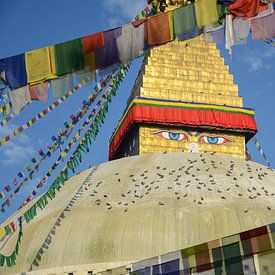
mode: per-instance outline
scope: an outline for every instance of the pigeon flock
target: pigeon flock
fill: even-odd
[[[159,197],[158,205],[162,207],[166,205],[164,200],[160,199],[166,197],[173,197],[178,201],[184,200],[191,204],[203,205],[206,204],[209,198],[224,201],[230,200],[230,202],[237,198],[248,199],[254,201],[260,200],[264,201],[266,211],[272,211],[271,201],[275,195],[273,186],[266,184],[268,178],[269,183],[275,180],[275,175],[273,169],[258,165],[255,167],[250,161],[244,161],[232,158],[216,158],[215,153],[207,154],[189,154],[183,165],[178,165],[178,167],[170,167],[168,161],[166,165],[157,165],[140,171],[136,173],[130,174],[122,169],[118,169],[113,175],[105,178],[102,173],[84,185],[85,197],[89,196],[91,203],[98,207],[104,207],[110,211],[116,208],[120,208],[126,213],[131,207],[152,197]],[[236,167],[236,163],[242,162],[242,167]],[[243,212],[247,213],[250,208],[244,207]]]

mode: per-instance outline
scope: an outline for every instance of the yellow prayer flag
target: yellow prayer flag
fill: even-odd
[[[3,113],[3,107],[0,107],[0,114]]]
[[[4,227],[0,227],[0,238],[4,237],[5,235],[5,231]]]
[[[55,74],[55,62],[53,52],[54,51],[49,48],[51,47],[45,47],[47,48],[43,48],[28,52],[25,53],[26,67],[27,74],[28,78],[28,83],[32,84],[36,84],[44,81],[48,79],[53,79],[58,77]]]
[[[4,105],[6,106],[3,107],[3,109],[5,113],[5,114],[9,114],[10,112],[10,104],[8,103]]]
[[[67,153],[63,151],[61,154],[62,158],[66,157]]]
[[[75,136],[76,139],[79,139],[80,137],[78,133],[76,133]]]
[[[95,55],[92,51],[91,53],[85,56],[85,67],[92,71],[95,71],[96,70]]]
[[[215,0],[199,0],[195,2],[195,13],[198,27],[201,28],[210,25],[218,20],[217,1]]]
[[[14,135],[19,135],[20,133],[20,132],[17,128],[14,132]]]

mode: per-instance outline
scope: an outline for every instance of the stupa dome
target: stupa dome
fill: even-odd
[[[216,154],[194,153],[169,153],[167,154],[148,154],[120,159],[102,164],[95,168],[89,169],[70,179],[60,191],[54,201],[50,201],[43,211],[38,211],[37,217],[29,223],[23,225],[24,236],[21,243],[15,267],[0,270],[2,275],[32,270],[36,274],[64,274],[64,272],[89,271],[98,271],[192,246],[274,222],[275,199],[274,171],[262,165],[253,162]],[[3,254],[9,254],[14,248],[17,237],[16,231],[7,242],[1,244]],[[20,210],[11,219],[23,214]]]

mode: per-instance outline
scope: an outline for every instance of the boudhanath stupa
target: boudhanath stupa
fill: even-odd
[[[274,234],[275,208],[275,174],[273,170],[260,164],[246,160],[246,144],[257,132],[253,109],[244,107],[243,100],[238,93],[238,87],[214,43],[205,43],[201,36],[184,42],[176,41],[151,49],[145,57],[128,101],[127,107],[109,142],[109,161],[87,170],[71,178],[56,196],[31,222],[24,224],[24,232],[15,266],[0,268],[0,274],[139,274],[275,274]],[[13,250],[18,237],[16,233],[1,245],[3,253],[8,254]],[[10,219],[20,216],[23,210],[19,210]]]

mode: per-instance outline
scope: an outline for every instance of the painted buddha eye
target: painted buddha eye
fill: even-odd
[[[158,135],[159,135],[159,136],[169,140],[173,140],[177,141],[188,140],[187,136],[185,134],[181,133],[166,131],[161,131],[153,133]]]
[[[218,136],[202,136],[199,138],[199,142],[209,144],[217,145],[224,144],[228,142],[232,142],[232,141],[226,138]]]

